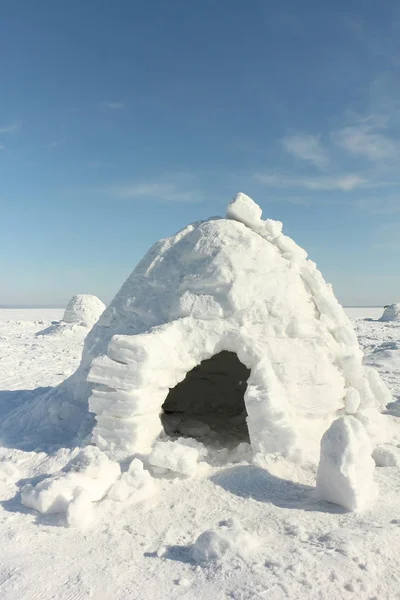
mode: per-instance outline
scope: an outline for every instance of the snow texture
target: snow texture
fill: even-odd
[[[398,447],[387,444],[379,445],[373,450],[372,456],[374,460],[377,467],[400,467],[400,450]]]
[[[69,521],[77,522],[77,512],[81,512],[81,508],[89,503],[102,499],[120,475],[120,467],[118,463],[113,462],[102,452],[97,447],[89,446],[80,451],[61,471],[41,481],[35,485],[27,484],[21,492],[21,502],[26,506],[34,509],[43,514],[63,513],[69,511],[71,504],[75,505],[76,511],[72,508],[69,514]]]
[[[130,504],[145,501],[154,494],[156,490],[155,482],[150,473],[144,469],[143,462],[136,458],[130,463],[128,470],[121,475],[121,476],[111,488],[108,493],[108,498],[112,499],[116,501]]]
[[[400,303],[395,303],[397,304],[387,305],[384,309],[384,311],[380,319],[380,321],[400,321]]]
[[[376,487],[373,479],[375,466],[374,460],[371,456],[372,450],[371,440],[359,420],[351,416],[347,416],[335,420],[323,436],[321,442],[321,454],[317,473],[316,490],[320,499],[337,504],[351,511],[358,511],[367,508],[374,501],[376,494]]]
[[[68,303],[61,321],[54,323],[49,327],[44,330],[38,332],[37,335],[70,335],[81,330],[90,330],[97,321],[106,308],[102,301],[97,296],[86,294],[82,294],[73,296]]]
[[[244,397],[250,441],[254,452],[266,453],[279,452],[291,457],[315,460],[321,435],[342,411],[354,414],[368,407],[368,419],[375,421],[382,407],[392,400],[389,390],[376,374],[362,367],[362,355],[352,325],[314,263],[308,260],[306,252],[282,233],[282,223],[261,218],[261,209],[247,196],[239,194],[228,207],[226,219],[216,218],[190,225],[172,237],[157,242],[138,265],[86,338],[80,368],[70,383],[77,403],[87,403],[96,420],[92,435],[93,442],[116,457],[132,456],[135,452],[149,453],[162,430],[161,409],[170,389],[183,380],[188,372],[203,361],[223,351],[233,352],[251,372]]]
[[[136,459],[122,462],[122,473],[102,500],[92,504],[83,490],[76,490],[65,514],[42,514],[20,505],[20,492],[26,482],[37,483],[39,479],[59,473],[78,452],[63,428],[68,420],[70,435],[88,410],[82,402],[82,413],[73,416],[67,411],[73,379],[62,385],[65,410],[60,420],[61,390],[51,396],[48,386],[56,386],[79,366],[82,337],[35,336],[36,330],[63,316],[56,309],[0,310],[0,597],[9,600],[55,599],[142,600],[255,600],[261,598],[271,600],[371,599],[392,600],[399,597],[400,547],[399,510],[400,469],[394,465],[375,469],[374,477],[379,486],[379,500],[365,513],[344,512],[315,498],[315,466],[283,458],[279,453],[268,454],[255,464],[249,444],[242,444],[235,450],[204,447],[194,438],[182,438],[178,442],[197,448],[210,469],[193,477],[171,477],[171,472],[153,478],[144,475],[154,490],[139,488],[140,473],[148,473]],[[400,349],[392,348],[392,358],[373,350],[389,341],[400,343],[400,323],[377,321],[383,310],[350,309],[368,365],[376,366],[397,400],[389,405],[381,418],[393,427],[393,440],[375,449],[395,454],[400,444],[400,371],[393,357]],[[243,542],[243,559],[233,548],[219,558],[193,562],[193,545],[201,533],[209,530],[230,537],[226,528],[233,517],[259,546],[253,552],[250,538]],[[126,494],[118,490],[120,481],[130,480],[131,470],[133,479]],[[4,417],[14,411],[14,421]]]
[[[218,530],[208,530],[199,535],[192,548],[192,559],[199,564],[211,562],[224,562],[237,557],[241,559],[245,562],[252,558],[259,545],[259,541],[256,535],[250,533],[245,530],[233,519],[229,519],[226,523],[221,523]]]
[[[159,440],[156,443],[149,457],[149,463],[154,466],[164,469],[170,470],[174,472],[189,476],[195,475],[197,468],[197,464],[199,457],[199,452],[196,448],[181,444],[177,441],[163,441]]]

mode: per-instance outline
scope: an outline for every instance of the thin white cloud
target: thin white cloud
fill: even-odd
[[[21,123],[19,122],[14,122],[7,125],[1,126],[0,129],[0,134],[4,134],[11,133],[18,131],[21,127]]]
[[[331,190],[344,191],[351,191],[358,188],[370,187],[371,185],[367,180],[360,176],[355,174],[340,175],[334,176],[302,177],[295,177],[278,174],[259,174],[254,176],[257,181],[269,187],[285,189],[290,188],[301,188],[313,191],[327,191]]]
[[[106,108],[112,110],[121,110],[125,108],[125,104],[122,102],[105,102],[101,105]]]
[[[151,181],[127,183],[113,185],[107,188],[107,192],[116,198],[123,199],[131,199],[135,200],[148,199],[164,202],[183,203],[191,203],[200,202],[203,198],[203,194],[198,190],[188,187],[182,185],[178,182],[167,180]]]
[[[357,205],[365,212],[377,215],[400,215],[400,194],[391,194],[386,196],[382,195],[362,198],[358,200]]]
[[[399,156],[400,152],[400,143],[381,132],[373,124],[367,123],[361,123],[354,125],[345,127],[339,131],[333,133],[332,136],[335,143],[350,153],[356,156],[364,157],[371,161],[393,160]]]
[[[5,148],[7,147],[3,146],[5,145],[0,142],[0,151],[7,149]]]
[[[298,134],[291,136],[287,136],[282,139],[282,144],[287,152],[300,159],[309,162],[321,170],[326,170],[329,163],[329,156],[322,144],[319,136],[307,134]]]

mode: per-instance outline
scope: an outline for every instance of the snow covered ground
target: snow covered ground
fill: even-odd
[[[259,465],[250,462],[248,445],[242,444],[235,452],[214,452],[211,460],[198,463],[196,477],[187,477],[196,448],[183,455],[167,453],[180,475],[153,466],[164,462],[162,447],[143,471],[140,461],[122,465],[122,475],[101,457],[77,456],[79,449],[55,447],[29,452],[14,447],[6,447],[0,442],[0,597],[9,600],[41,599],[150,600],[180,599],[184,600],[317,599],[352,599],[378,600],[400,598],[400,509],[398,499],[400,491],[400,467],[377,468],[374,474],[380,493],[372,509],[350,514],[333,505],[318,501],[315,492],[315,468],[300,468],[271,456],[267,464]],[[20,402],[23,395],[37,388],[57,385],[76,369],[80,360],[84,333],[77,332],[69,336],[35,336],[64,314],[62,310],[40,309],[0,309],[0,419],[10,402]],[[399,403],[389,406],[387,420],[395,424],[400,416],[400,323],[377,322],[383,309],[350,309],[346,310],[353,320],[367,364],[376,367]],[[101,496],[107,491],[99,488],[98,472],[107,474],[110,490],[103,501],[91,503],[86,488]],[[64,502],[69,488],[75,495],[66,512],[53,514],[48,507]],[[49,474],[58,475],[35,488]],[[65,468],[61,481],[59,472],[72,459],[72,463]],[[42,514],[26,506],[42,507]]]

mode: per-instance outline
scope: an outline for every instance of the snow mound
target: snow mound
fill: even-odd
[[[233,519],[229,519],[228,521],[221,523],[218,530],[208,530],[199,535],[192,548],[192,559],[196,562],[200,564],[212,562],[226,562],[234,558],[238,558],[246,562],[252,559],[260,545],[260,540],[255,534],[251,534],[245,530],[237,523]]]
[[[62,320],[53,324],[49,327],[37,333],[37,335],[67,335],[84,328],[86,331],[92,328],[106,308],[102,301],[97,296],[86,294],[82,294],[73,296],[66,307]]]
[[[400,467],[400,448],[393,446],[389,444],[383,444],[378,446],[373,450],[372,456],[374,460],[377,467]]]
[[[131,462],[127,471],[123,473],[111,488],[108,493],[108,498],[116,501],[130,504],[135,503],[135,504],[146,500],[154,494],[156,490],[155,482],[150,473],[144,469],[143,462],[136,458]]]
[[[385,306],[384,311],[380,319],[378,320],[383,321],[400,321],[400,303],[396,303],[394,304]]]
[[[196,475],[197,465],[199,457],[199,451],[196,447],[192,447],[180,443],[176,441],[157,441],[149,457],[149,463],[153,466],[189,476]]]
[[[76,523],[83,508],[85,509],[91,503],[102,499],[120,475],[120,467],[118,463],[112,461],[96,447],[90,446],[84,448],[59,472],[41,481],[35,485],[27,484],[23,489],[21,495],[21,504],[34,509],[43,514],[66,513],[71,505],[73,505],[68,519]]]
[[[372,445],[369,437],[359,420],[351,416],[346,416],[335,420],[323,436],[321,442],[321,454],[317,473],[316,490],[318,495],[321,499],[341,506],[351,511],[358,511],[366,508],[375,498],[377,491],[373,480],[375,465],[372,455]]]

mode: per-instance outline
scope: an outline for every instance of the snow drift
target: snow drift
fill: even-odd
[[[106,307],[100,299],[93,295],[85,294],[73,296],[68,303],[61,321],[53,324],[44,330],[37,333],[37,335],[63,335],[72,333],[78,330],[89,330],[95,324]]]

